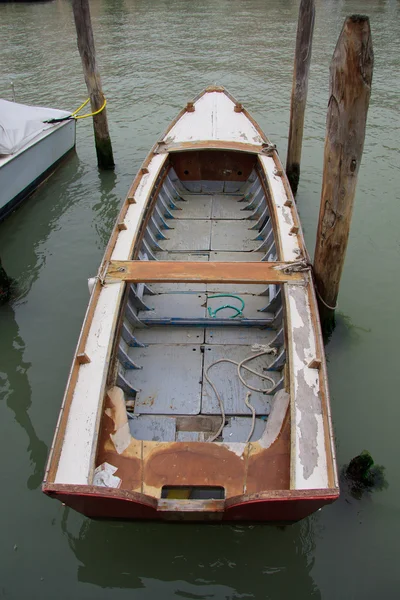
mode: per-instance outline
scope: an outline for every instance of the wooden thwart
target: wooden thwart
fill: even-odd
[[[206,283],[248,283],[261,284],[295,282],[304,282],[304,274],[299,272],[285,273],[282,268],[291,264],[282,262],[221,262],[157,261],[133,261],[110,261],[105,278],[106,284],[115,281],[127,281],[135,283],[143,282],[150,283],[158,282],[163,283],[189,283],[193,282]]]

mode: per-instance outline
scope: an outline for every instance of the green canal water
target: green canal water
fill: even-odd
[[[0,226],[0,256],[16,287],[11,304],[0,309],[0,598],[15,599],[213,599],[359,599],[399,597],[400,478],[399,317],[400,208],[399,195],[399,74],[400,4],[395,0],[318,0],[298,204],[309,250],[313,251],[318,213],[330,59],[345,16],[358,11],[370,15],[375,55],[374,77],[366,140],[350,240],[340,294],[338,324],[326,348],[339,467],[365,448],[386,468],[387,489],[356,500],[344,491],[339,501],[298,524],[284,528],[265,526],[217,526],[92,522],[42,495],[40,485],[76,341],[88,301],[87,278],[95,274],[120,204],[148,149],[183,105],[209,83],[222,84],[248,108],[285,157],[298,1],[290,0],[92,0],[91,7],[98,57],[109,108],[108,113],[116,163],[115,173],[98,173],[89,119],[78,122],[77,151],[36,194]],[[74,110],[86,97],[69,1],[59,0],[47,3],[0,4],[0,96],[12,99],[10,81],[14,82],[17,101]]]

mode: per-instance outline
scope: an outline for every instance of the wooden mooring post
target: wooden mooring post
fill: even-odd
[[[312,49],[312,41],[315,17],[315,5],[314,0],[301,0],[299,11],[294,67],[291,103],[290,122],[286,168],[286,172],[293,194],[296,194],[299,182],[300,174],[300,166],[305,112],[308,88],[308,80]]]
[[[93,113],[100,110],[104,103],[105,99],[102,90],[100,75],[97,67],[94,42],[89,5],[89,0],[72,0],[73,11],[77,34],[77,43],[83,67],[84,75],[90,99],[91,108]],[[93,116],[93,123],[98,166],[102,169],[112,169],[115,167],[111,142],[108,126],[106,108],[100,112]]]
[[[334,316],[348,240],[354,201],[357,180],[363,149],[373,70],[373,52],[369,17],[362,15],[353,15],[346,18],[334,52],[330,68],[330,96],[328,106],[321,201],[314,261],[314,276],[320,311],[322,327],[325,332],[331,331],[334,325]]]

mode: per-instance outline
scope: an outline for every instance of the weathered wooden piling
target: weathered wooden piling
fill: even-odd
[[[90,99],[91,106],[93,114],[101,109],[105,101],[102,89],[100,76],[96,61],[94,41],[88,0],[72,0],[73,11],[77,34],[77,43],[83,67],[84,75]],[[93,116],[93,123],[98,166],[102,169],[111,169],[115,167],[111,142],[108,126],[106,108],[100,112]]]
[[[0,258],[0,304],[6,303],[10,299],[11,291],[11,280],[8,276],[3,267]]]
[[[315,5],[314,0],[301,0],[299,12],[294,67],[291,103],[290,122],[286,170],[287,176],[294,195],[296,194],[298,186],[300,174],[300,166],[305,112],[308,88],[308,81],[311,58],[312,46],[312,41],[315,17]]]
[[[321,201],[314,262],[314,273],[322,326],[325,331],[331,330],[334,325],[334,316],[348,240],[357,180],[363,149],[373,70],[373,52],[369,17],[361,15],[353,15],[346,18],[334,52],[330,68],[330,96],[328,106]]]

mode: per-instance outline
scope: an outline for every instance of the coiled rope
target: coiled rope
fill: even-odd
[[[266,374],[255,371],[245,364],[261,356],[269,354],[276,354],[276,349],[274,348],[266,347],[266,349],[248,357],[239,362],[234,361],[230,359],[224,358],[218,360],[209,365],[204,374],[205,378],[212,388],[218,401],[221,413],[221,424],[217,432],[206,441],[209,442],[213,442],[219,437],[225,425],[225,411],[223,401],[214,384],[210,379],[208,374],[211,368],[218,364],[225,362],[236,365],[237,369],[237,375],[244,386],[253,391],[265,394],[271,394],[276,386],[276,382]],[[247,383],[242,376],[241,369],[243,369],[263,379],[269,380],[272,384],[272,388],[256,388]],[[245,399],[245,403],[252,413],[252,422],[250,434],[248,436],[245,443],[249,442],[253,434],[255,425],[256,412],[250,403],[249,399],[252,392],[248,392]]]
[[[245,303],[243,299],[239,296],[234,294],[227,293],[225,294],[219,294],[208,296],[208,299],[219,298],[225,298],[223,297],[238,299],[241,303],[241,308],[228,304],[219,307],[214,310],[210,307],[208,307],[208,313],[211,318],[215,318],[217,313],[221,310],[228,308],[232,309],[232,310],[236,311],[236,314],[230,316],[229,318],[234,318],[238,316],[243,317],[243,310],[245,307]]]

